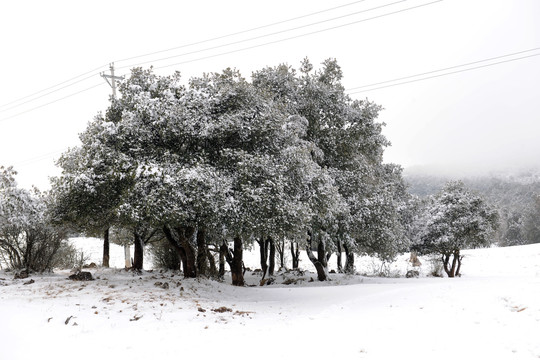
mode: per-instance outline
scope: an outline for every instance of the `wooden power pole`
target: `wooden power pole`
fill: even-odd
[[[110,70],[111,74],[109,75],[104,73],[100,73],[101,77],[103,77],[111,87],[112,88],[112,92],[113,98],[116,98],[116,80],[122,80],[125,78],[122,76],[115,76],[114,71],[114,63],[110,63]]]
[[[103,77],[112,88],[112,95],[115,100],[116,98],[116,80],[122,80],[125,78],[122,76],[115,76],[114,69],[114,63],[110,63],[110,70],[111,74],[109,75],[103,72],[99,74]],[[125,266],[127,268],[131,268],[130,246],[128,244],[124,244]],[[108,248],[108,235],[107,237],[107,246]],[[107,248],[107,256],[108,258],[108,250]],[[107,228],[107,234],[109,231]]]

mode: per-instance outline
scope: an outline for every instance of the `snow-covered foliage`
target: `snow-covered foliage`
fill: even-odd
[[[424,228],[419,240],[415,247],[420,253],[433,253],[442,255],[445,270],[449,276],[459,275],[461,261],[460,250],[483,247],[490,245],[499,220],[497,212],[492,208],[480,197],[467,190],[462,182],[448,182],[440,193],[433,197],[426,209]],[[450,256],[453,256],[452,267],[449,266]]]
[[[67,236],[65,230],[61,227],[52,225],[47,209],[48,195],[40,193],[37,189],[30,191],[18,187],[14,177],[16,173],[13,169],[0,167],[0,262],[7,264],[10,268],[19,269],[25,268],[29,271],[40,271],[51,270],[60,260],[57,254],[61,247],[66,245]]]
[[[59,162],[65,172],[54,183],[60,218],[108,227],[112,224],[133,229],[135,238],[141,229],[160,229],[181,254],[188,246],[186,261],[191,261],[189,253],[205,254],[204,241],[195,245],[195,233],[218,240],[215,245],[235,239],[246,245],[259,238],[292,239],[302,246],[322,242],[321,252],[335,251],[337,242],[343,242],[348,250],[391,258],[406,249],[399,210],[404,200],[400,167],[381,164],[383,149],[388,143],[381,133],[382,124],[375,122],[381,107],[368,101],[353,101],[345,93],[341,84],[342,72],[334,59],[324,62],[321,70],[313,71],[313,66],[305,59],[298,75],[294,69],[284,65],[255,72],[250,83],[233,69],[190,79],[187,86],[181,84],[179,73],[164,77],[155,75],[151,70],[133,69],[131,77],[120,85],[121,98],[114,99],[104,116],[98,115],[81,136],[82,147],[69,151]]]

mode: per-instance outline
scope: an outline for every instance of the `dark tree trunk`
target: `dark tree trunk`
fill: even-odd
[[[328,279],[327,268],[327,260],[324,243],[323,239],[319,239],[318,244],[318,249],[317,247],[318,254],[316,258],[311,249],[311,235],[307,245],[306,250],[308,257],[315,267],[317,272],[319,282],[320,281],[325,281]]]
[[[273,239],[269,237],[267,241],[269,245],[269,263],[268,272],[269,276],[273,276],[274,275],[275,265],[275,259],[276,247]]]
[[[338,273],[343,273],[342,262],[342,244],[341,240],[338,240],[337,243],[337,253],[336,251],[337,259],[337,267]]]
[[[234,239],[233,255],[231,267],[232,285],[237,286],[244,286],[245,284],[243,274],[243,254],[242,241],[240,237],[236,236]]]
[[[346,244],[343,244],[343,249],[344,247],[346,257],[345,266],[344,272],[347,274],[354,274],[355,270],[354,261],[354,254]]]
[[[459,276],[459,271],[461,266],[461,262],[462,258],[460,257],[460,253],[458,249],[457,251],[455,251],[451,254],[444,254],[442,255],[443,265],[444,270],[448,277],[451,278],[455,277],[456,275]],[[450,266],[450,258],[452,255],[452,262]]]
[[[261,237],[260,240],[256,240],[259,246],[260,254],[260,262],[262,273],[262,277],[261,281],[265,279],[268,268],[267,262],[268,254],[268,249],[267,244],[268,244],[264,239],[264,237]]]
[[[139,270],[139,271],[143,269],[143,259],[144,243],[142,238],[138,232],[139,231],[134,231],[134,257],[133,264],[132,268],[135,270]]]
[[[296,242],[296,248],[295,246],[295,242],[293,241],[291,241],[291,248],[292,264],[292,268],[294,269],[298,269],[299,265],[299,261],[300,251],[298,244]]]
[[[457,259],[458,264],[457,266],[456,273],[455,275],[459,277],[460,275],[461,277],[460,270],[462,262],[463,256],[460,255],[458,250],[457,255],[455,253],[454,256],[457,256],[458,261]]]
[[[104,229],[104,236],[103,234],[104,239],[103,244],[103,257],[102,266],[107,268],[111,265],[109,265],[110,255],[110,248],[109,233],[109,229],[108,227],[105,231]]]
[[[208,274],[209,276],[215,278],[217,275],[218,277],[218,270],[216,266],[215,260],[213,255],[207,247],[207,257],[209,265]]]
[[[174,237],[174,236],[172,232],[168,226],[164,226],[163,229],[165,236],[169,242],[173,247],[177,253],[178,257],[180,259],[181,265],[185,276],[185,274],[187,261],[186,258],[186,254],[183,248],[180,244]]]
[[[224,241],[222,245],[220,246],[219,251],[220,249],[219,256],[219,270],[218,275],[220,279],[223,279],[225,274],[225,265],[226,259],[229,263],[229,266],[231,266],[231,263],[227,257],[228,253],[229,255],[229,250],[226,242]],[[232,262],[232,258],[231,256],[231,260]]]
[[[191,243],[191,240],[195,234],[195,228],[190,226],[184,227],[178,227],[175,229],[178,235],[181,247],[184,251],[185,255],[185,262],[182,257],[184,273],[184,277],[189,278],[196,278],[196,258],[195,251]]]
[[[208,276],[207,255],[207,249],[205,235],[205,228],[199,228],[197,232],[197,272],[199,276]]]
[[[283,239],[275,243],[279,258],[280,264],[280,270],[285,268],[284,261],[285,242],[285,240]]]

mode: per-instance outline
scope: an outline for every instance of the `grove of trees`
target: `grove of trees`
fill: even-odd
[[[182,85],[179,72],[169,76],[157,76],[152,70],[134,69],[130,77],[120,87],[121,98],[111,100],[111,105],[104,114],[98,114],[81,136],[81,146],[70,150],[58,161],[63,171],[61,176],[53,180],[56,218],[94,230],[104,231],[112,226],[130,229],[135,246],[134,268],[142,269],[144,244],[157,232],[164,236],[180,258],[185,276],[205,275],[215,270],[210,251],[218,251],[230,265],[234,285],[243,285],[242,250],[253,242],[261,243],[262,267],[266,270],[267,255],[286,242],[306,249],[320,280],[328,278],[327,258],[338,249],[346,253],[345,271],[354,271],[354,254],[372,254],[386,259],[409,249],[401,216],[408,197],[399,166],[382,163],[383,150],[388,144],[376,119],[381,107],[366,100],[353,100],[346,95],[341,84],[342,72],[335,60],[326,60],[318,71],[305,59],[299,71],[285,65],[266,68],[254,73],[250,82],[231,69],[190,79],[187,85]]]
[[[355,273],[354,255],[371,255],[388,262],[412,248],[419,253],[439,253],[449,277],[460,275],[461,249],[490,245],[498,222],[497,213],[480,198],[464,188],[463,183],[449,183],[439,194],[423,200],[409,194],[399,165],[383,163],[383,152],[390,142],[381,134],[383,124],[376,121],[381,107],[367,100],[353,100],[346,94],[341,82],[343,73],[335,60],[327,60],[316,70],[306,58],[298,70],[286,65],[265,68],[253,73],[249,81],[232,68],[183,81],[178,72],[168,76],[159,76],[150,69],[135,68],[119,89],[121,96],[113,99],[104,113],[98,113],[80,136],[81,145],[66,151],[58,161],[63,173],[51,180],[52,190],[46,194],[17,189],[12,168],[0,171],[0,252],[11,266],[42,271],[54,267],[54,257],[70,229],[104,239],[103,266],[109,266],[109,240],[130,241],[134,246],[132,269],[143,270],[145,246],[150,244],[160,266],[182,269],[185,277],[209,276],[222,277],[228,263],[233,285],[244,286],[243,250],[254,244],[259,244],[263,280],[274,273],[277,259],[284,268],[285,250],[290,251],[293,269],[299,267],[299,252],[305,250],[321,282],[328,279],[328,262],[332,254],[336,254],[338,272]],[[46,255],[40,244],[49,244]]]

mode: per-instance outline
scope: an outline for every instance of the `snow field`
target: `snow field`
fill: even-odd
[[[235,357],[265,359],[287,358],[408,359],[539,359],[540,353],[540,244],[508,248],[496,248],[466,251],[462,278],[384,278],[331,274],[333,281],[325,283],[308,281],[316,275],[308,272],[294,285],[280,284],[288,274],[276,278],[277,285],[233,288],[228,277],[224,283],[208,280],[186,279],[174,272],[146,271],[139,275],[119,269],[91,269],[96,281],[76,282],[65,280],[70,272],[58,271],[53,274],[33,275],[34,284],[23,285],[29,279],[13,280],[12,273],[0,272],[0,343],[3,359],[29,359],[40,357],[59,359],[89,359],[126,357],[140,359],[169,357],[228,358]],[[407,268],[406,255],[391,266],[403,275]],[[248,284],[258,284],[258,276],[246,272]],[[256,262],[247,266],[256,268],[257,252],[253,251],[247,260]],[[429,273],[428,260],[422,259],[422,274]],[[120,259],[123,265],[123,249],[118,246]],[[372,260],[358,259],[364,263],[369,266]],[[224,307],[224,312],[213,311]]]

